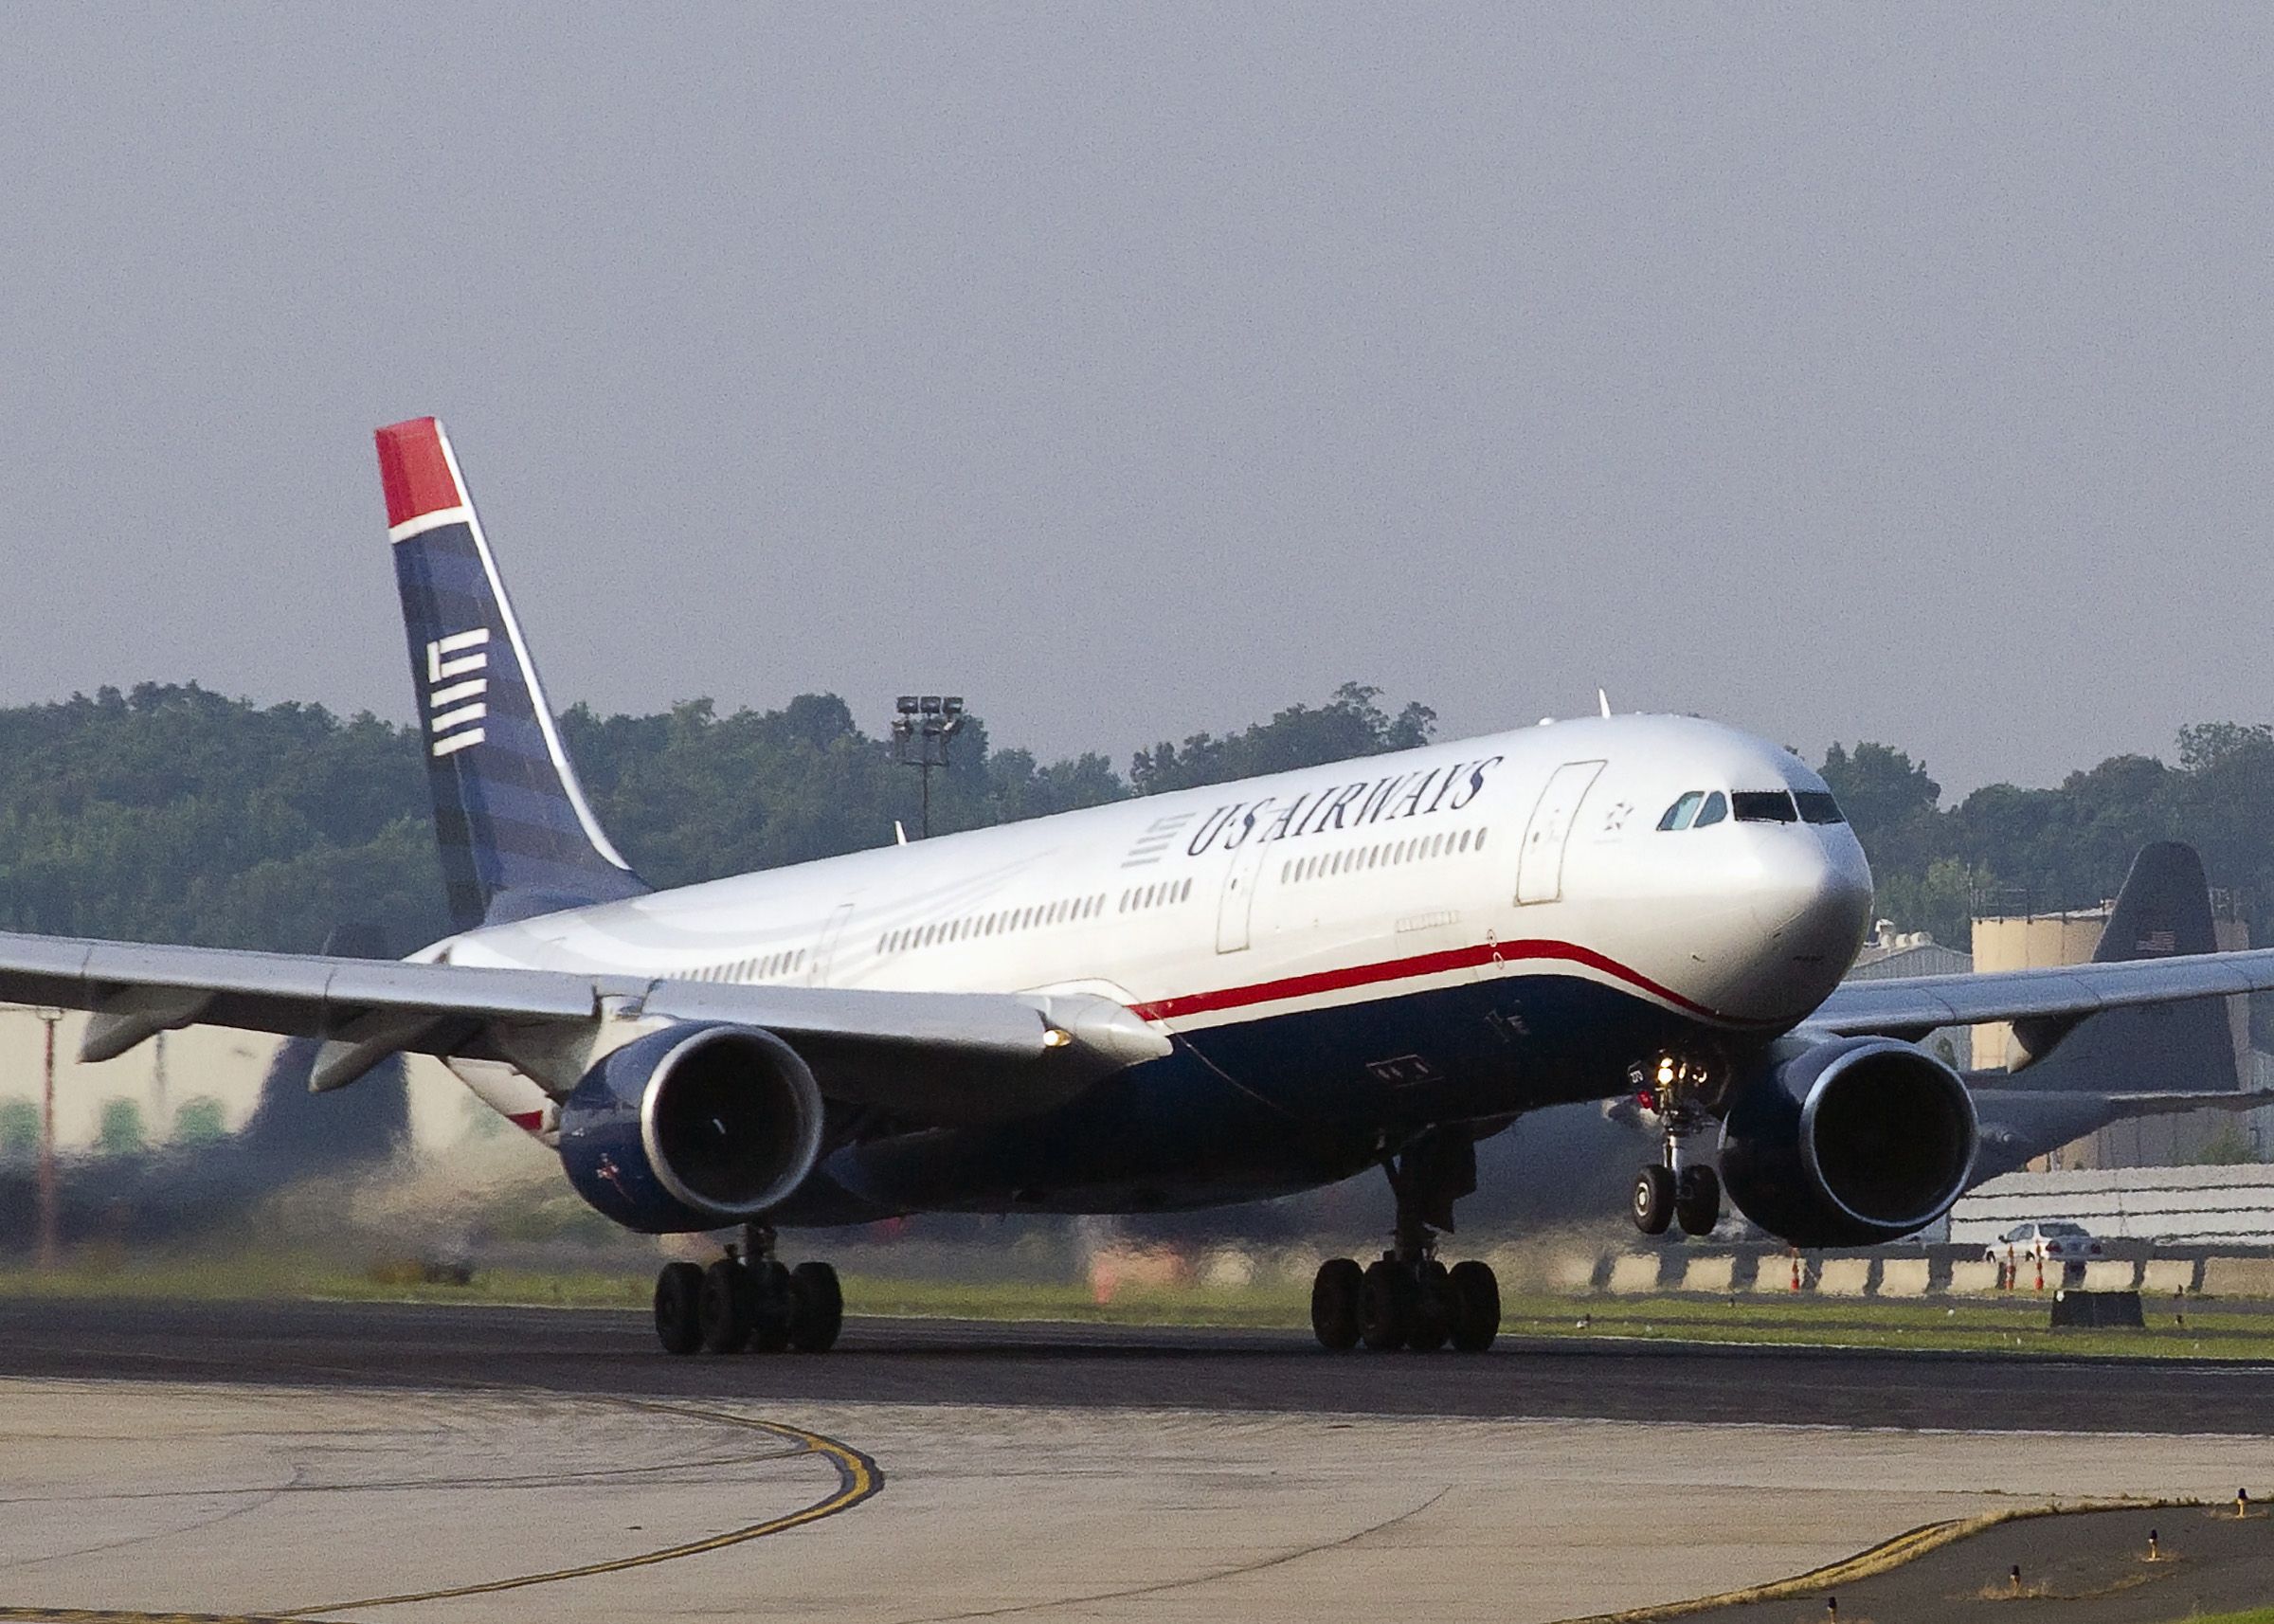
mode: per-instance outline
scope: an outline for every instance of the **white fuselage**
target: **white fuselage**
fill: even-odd
[[[1573,720],[895,845],[469,931],[427,950],[457,963],[603,971],[646,977],[934,991],[1084,990],[1115,998],[1171,1034],[1408,995],[1512,974],[1594,979],[1709,1026],[1761,1034],[1788,1028],[1811,1012],[1845,973],[1870,910],[1870,875],[1846,823],[1720,820],[1706,826],[1663,831],[1660,819],[1687,792],[1823,791],[1822,782],[1787,750],[1694,717],[1626,716]],[[467,1080],[518,1121],[536,1096],[482,1068]]]

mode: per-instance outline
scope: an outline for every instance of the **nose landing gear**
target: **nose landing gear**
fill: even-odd
[[[1437,1231],[1453,1231],[1453,1202],[1475,1188],[1473,1140],[1462,1129],[1432,1129],[1400,1155],[1382,1163],[1398,1206],[1393,1246],[1364,1269],[1349,1258],[1329,1259],[1319,1268],[1311,1294],[1311,1319],[1315,1336],[1325,1349],[1343,1352],[1363,1344],[1371,1350],[1434,1351],[1449,1344],[1461,1352],[1480,1352],[1489,1347],[1500,1328],[1500,1302],[1497,1279],[1489,1266],[1471,1259],[1448,1267],[1436,1257]]]
[[[1630,1212],[1636,1228],[1646,1236],[1662,1236],[1676,1222],[1687,1236],[1708,1235],[1720,1221],[1722,1190],[1717,1172],[1707,1164],[1686,1160],[1684,1143],[1708,1127],[1713,1118],[1701,1103],[1708,1087],[1705,1069],[1668,1058],[1658,1064],[1654,1085],[1641,1086],[1637,1095],[1644,1107],[1657,1116],[1664,1129],[1661,1161],[1639,1168],[1633,1187]]]
[[[706,1269],[685,1261],[666,1265],[658,1275],[653,1315],[659,1343],[666,1352],[679,1357],[695,1353],[734,1354],[753,1347],[760,1352],[825,1352],[837,1341],[842,1322],[842,1292],[832,1266],[809,1261],[790,1270],[774,1257],[775,1234],[769,1226],[745,1224],[742,1244]]]

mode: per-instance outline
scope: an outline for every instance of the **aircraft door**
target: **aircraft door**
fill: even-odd
[[[1255,892],[1261,881],[1266,843],[1259,824],[1252,825],[1246,840],[1233,852],[1220,898],[1216,947],[1220,954],[1247,949],[1250,946],[1250,931]]]
[[[1567,763],[1557,769],[1543,788],[1525,829],[1520,851],[1515,902],[1522,905],[1560,900],[1564,853],[1582,800],[1606,764],[1600,760]]]
[[[855,904],[849,903],[838,905],[824,924],[810,962],[808,983],[814,985],[826,984],[832,959],[842,932],[854,911]]]

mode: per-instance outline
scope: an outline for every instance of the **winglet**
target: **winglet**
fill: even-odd
[[[469,505],[441,424],[433,416],[403,421],[375,430],[375,440],[386,500],[390,540],[401,540],[447,515],[461,514]]]

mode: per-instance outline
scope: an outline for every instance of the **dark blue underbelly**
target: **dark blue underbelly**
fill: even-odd
[[[1377,1162],[1383,1146],[1432,1122],[1489,1117],[1624,1092],[1631,1065],[1697,1032],[1692,1023],[1629,994],[1576,977],[1534,976],[1502,979],[1215,1027],[1179,1038],[1173,1056],[1126,1071],[1064,1109],[1018,1123],[903,1134],[838,1150],[777,1220],[791,1225],[847,1223],[914,1210],[1136,1212],[1227,1204],[1292,1193],[1345,1179]]]

